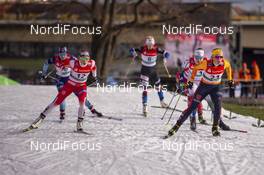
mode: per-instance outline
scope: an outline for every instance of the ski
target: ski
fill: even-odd
[[[172,135],[167,135],[160,137],[165,140],[166,139],[170,138]]]
[[[231,129],[227,131],[231,131],[244,133],[249,133],[245,130],[233,129]]]
[[[82,130],[74,130],[74,133],[77,133],[87,135],[94,135],[92,134]]]
[[[91,118],[100,118],[114,120],[120,121],[124,120],[121,118],[111,116],[107,116],[103,115],[104,116],[91,116]]]
[[[192,132],[197,133],[199,132],[195,129],[194,131],[194,129],[190,129]]]
[[[238,118],[236,116],[232,117],[228,117],[227,115],[224,115],[222,116],[228,119],[233,119]]]
[[[197,122],[197,124],[210,126],[212,125],[208,123],[201,123]]]
[[[36,129],[38,129],[33,127],[34,126],[30,126],[22,130],[23,133],[26,132]]]
[[[172,110],[175,108],[170,107],[166,107],[168,108],[164,107],[166,108],[159,106],[150,106],[153,108],[159,108]],[[184,112],[182,110],[176,109],[174,110],[178,112]]]

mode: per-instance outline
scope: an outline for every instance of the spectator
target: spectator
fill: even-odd
[[[250,75],[250,71],[247,67],[247,63],[244,62],[241,69],[240,69],[239,73],[239,77],[241,84],[241,97],[245,96],[246,98],[248,97],[249,85],[250,85],[249,82],[251,78]]]
[[[259,97],[258,96],[258,87],[256,85],[259,83],[256,81],[260,81],[261,79],[259,67],[256,61],[257,60],[253,60],[251,67],[252,69],[252,73],[251,77],[252,75],[252,80],[254,80],[253,94],[255,94],[255,98]]]

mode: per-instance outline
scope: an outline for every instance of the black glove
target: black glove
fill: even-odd
[[[40,77],[38,78],[40,78],[40,82],[45,82],[46,76],[47,75],[41,74],[40,73]]]
[[[228,86],[232,89],[234,88],[234,81],[233,80],[229,80],[228,82]]]
[[[95,80],[95,84],[97,84],[95,85],[100,84],[100,80],[96,77]]]
[[[187,83],[187,88],[192,89],[193,85],[193,82],[189,81]]]

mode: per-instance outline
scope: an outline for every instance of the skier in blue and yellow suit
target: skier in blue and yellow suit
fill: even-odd
[[[221,113],[221,103],[222,97],[220,91],[220,86],[221,80],[225,70],[226,70],[229,87],[233,86],[232,74],[232,70],[230,64],[223,56],[223,51],[219,48],[215,48],[212,52],[211,59],[207,60],[207,58],[193,68],[192,74],[187,84],[188,88],[192,88],[194,79],[196,74],[199,70],[204,70],[203,76],[201,82],[196,91],[194,95],[194,99],[189,107],[183,112],[175,125],[168,131],[168,136],[172,136],[176,132],[177,132],[180,127],[188,117],[197,107],[200,102],[209,94],[211,98],[215,109],[213,115],[214,115],[213,120],[212,132],[213,136],[218,136],[221,134],[218,130],[219,121]]]

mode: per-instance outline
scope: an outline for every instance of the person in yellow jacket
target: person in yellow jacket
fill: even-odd
[[[192,74],[187,84],[188,88],[192,88],[193,84],[194,78],[198,70],[204,70],[203,76],[201,82],[196,91],[194,95],[194,98],[190,106],[183,112],[175,125],[169,130],[168,134],[165,138],[169,137],[176,133],[180,127],[188,117],[197,107],[200,102],[209,94],[211,98],[215,109],[213,115],[214,115],[213,120],[212,132],[213,136],[220,136],[220,132],[218,130],[219,121],[221,113],[221,104],[222,96],[220,92],[220,86],[221,80],[225,70],[226,70],[229,87],[233,87],[232,70],[230,64],[223,56],[223,52],[221,48],[216,48],[212,50],[211,59],[206,59],[204,60],[193,68]]]
[[[252,76],[251,76],[253,80],[257,81],[261,80],[260,72],[258,64],[257,64],[256,60],[253,60],[251,67],[252,65]]]
[[[252,77],[251,75],[252,80],[256,81],[260,81],[261,79],[261,77],[259,67],[256,61],[257,60],[253,60],[251,67],[252,69]],[[255,94],[255,98],[258,98],[258,87],[256,87],[257,83],[258,82],[254,82],[253,94]]]
[[[247,66],[247,64],[245,61],[242,65],[242,67],[239,72],[239,77],[241,85],[241,95],[240,95],[242,98],[244,95],[247,99],[249,90],[250,84],[250,82],[249,82],[251,79],[250,71]]]

